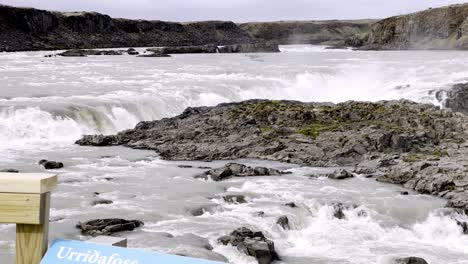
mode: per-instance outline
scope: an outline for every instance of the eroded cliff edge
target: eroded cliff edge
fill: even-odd
[[[30,8],[18,8],[0,5],[0,51],[18,51],[41,50],[68,49],[110,48],[115,47],[173,46],[214,44],[216,45],[248,43],[255,42],[246,32],[238,27],[235,23],[226,21],[211,21],[188,23],[178,23],[159,21],[133,20],[125,19],[114,19],[107,15],[91,12],[64,13],[41,10]]]
[[[365,49],[390,49],[394,50],[417,49],[468,49],[468,4],[460,4],[431,9],[406,15],[396,16],[381,20],[373,24],[371,27],[368,39],[364,46]]]

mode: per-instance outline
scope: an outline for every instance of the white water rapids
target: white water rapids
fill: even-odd
[[[78,220],[109,217],[142,219],[146,224],[142,229],[121,235],[129,238],[129,247],[216,259],[223,255],[232,263],[256,263],[253,259],[240,254],[235,248],[216,244],[216,238],[242,226],[262,231],[274,242],[284,264],[310,263],[389,264],[395,257],[414,256],[424,257],[431,264],[468,264],[468,238],[452,218],[446,216],[445,201],[434,197],[412,193],[403,197],[398,186],[381,184],[369,179],[357,178],[341,182],[305,177],[321,168],[303,168],[278,163],[248,160],[243,163],[289,169],[293,174],[280,177],[237,179],[219,182],[197,180],[192,177],[202,172],[197,166],[217,167],[226,163],[174,162],[161,161],[154,152],[127,149],[119,147],[107,148],[80,147],[72,144],[84,134],[111,133],[134,127],[139,121],[174,116],[189,106],[213,105],[224,102],[258,98],[340,102],[348,100],[376,100],[404,99],[437,104],[433,91],[450,88],[454,84],[468,81],[468,54],[460,51],[373,51],[329,50],[314,46],[283,46],[280,54],[211,54],[177,55],[170,58],[141,58],[129,56],[93,56],[84,58],[44,57],[47,52],[0,53],[0,168],[16,168],[22,171],[35,172],[43,170],[36,163],[43,158],[65,162],[65,168],[60,170],[60,184],[53,196],[51,238],[84,239],[74,227]],[[12,263],[14,228],[10,225],[0,225],[0,264]],[[346,212],[346,220],[333,218],[331,205],[335,201],[359,206]],[[220,197],[227,193],[240,193],[247,196],[247,204],[228,204]],[[276,223],[276,218],[287,214],[293,229],[285,232]],[[93,206],[94,192],[102,193],[99,197],[113,200],[114,204]],[[194,216],[189,212],[201,207],[209,208],[202,216]],[[283,206],[288,202],[295,202],[299,208]],[[191,169],[178,168],[180,164],[194,165]],[[208,242],[214,247],[213,251],[205,249]],[[266,212],[258,217],[258,211]]]

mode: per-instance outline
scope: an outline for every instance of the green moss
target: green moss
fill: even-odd
[[[410,163],[419,162],[417,161],[422,161],[423,159],[422,155],[420,154],[411,154],[403,158],[403,161]]]
[[[260,129],[262,133],[266,133],[272,130],[272,127],[260,127]]]
[[[314,138],[319,136],[322,132],[331,131],[336,131],[339,127],[338,125],[334,124],[333,124],[314,123],[310,125],[301,129],[297,130],[297,133],[302,134],[306,136],[314,137]]]
[[[456,187],[453,183],[452,185],[448,185],[446,188],[446,190],[455,191],[456,189]]]
[[[435,151],[431,153],[432,155],[440,158],[445,156],[449,156],[448,152],[439,150],[435,150]]]

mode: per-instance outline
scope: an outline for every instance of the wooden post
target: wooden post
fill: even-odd
[[[57,187],[57,176],[49,174],[13,173],[0,173],[0,223],[16,223],[16,253],[15,264],[39,264],[48,247],[49,209],[50,211],[50,192]]]

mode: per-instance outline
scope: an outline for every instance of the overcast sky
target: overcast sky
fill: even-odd
[[[432,7],[437,7],[451,4],[467,2],[468,1],[452,0],[0,0],[0,3],[15,6],[25,6],[58,11],[95,11],[115,17],[149,19],[157,20],[180,21],[221,20],[230,20],[238,22],[255,21],[292,20],[354,19],[367,18],[380,18],[422,10]]]

